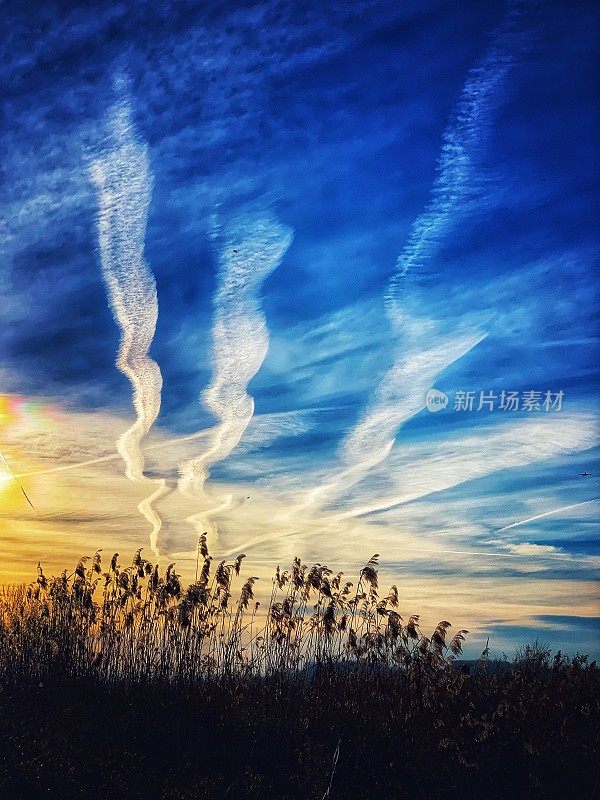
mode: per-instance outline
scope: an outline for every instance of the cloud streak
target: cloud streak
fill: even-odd
[[[267,354],[269,341],[268,331],[259,296],[262,284],[277,267],[292,242],[292,232],[267,214],[241,219],[229,225],[219,257],[218,285],[214,298],[214,323],[212,333],[213,378],[211,384],[202,394],[204,405],[219,421],[208,448],[197,456],[181,465],[179,487],[186,496],[207,499],[204,487],[212,466],[226,458],[239,443],[253,416],[255,403],[247,390],[249,382],[258,372]],[[214,508],[188,518],[200,534],[206,530],[214,536],[217,530],[210,518],[215,512]]]
[[[398,431],[404,423],[420,411],[424,406],[426,392],[440,373],[451,364],[462,357],[486,337],[483,333],[471,332],[453,338],[432,336],[427,347],[423,342],[419,348],[416,342],[397,359],[381,382],[373,398],[359,421],[344,439],[341,451],[341,472],[310,493],[305,506],[320,506],[345,493],[388,457],[394,445]]]
[[[497,529],[497,532],[509,530],[526,524],[544,518],[569,510],[593,503],[600,502],[600,498],[597,498],[564,506],[527,518]]]
[[[517,14],[511,9],[493,36],[492,43],[483,59],[470,70],[451,121],[443,134],[443,145],[431,202],[425,212],[416,219],[406,244],[397,261],[395,274],[385,295],[386,312],[397,340],[393,365],[384,376],[361,419],[345,438],[341,451],[342,471],[337,477],[310,493],[306,505],[320,505],[348,490],[390,454],[399,428],[423,407],[425,393],[435,379],[445,368],[464,355],[485,338],[484,334],[474,331],[431,347],[423,346],[431,332],[432,324],[412,319],[407,312],[407,294],[412,280],[433,252],[435,244],[456,220],[462,205],[473,190],[472,181],[475,160],[491,122],[492,114],[512,61],[510,34]]]
[[[523,419],[505,422],[491,429],[487,427],[481,431],[468,431],[449,437],[441,435],[439,439],[406,446],[392,457],[391,472],[396,477],[397,490],[387,496],[373,497],[369,491],[343,515],[350,517],[362,516],[388,510],[503,470],[529,466],[537,462],[592,448],[598,444],[599,438],[594,418],[590,415],[575,413],[541,419]],[[386,477],[382,473],[371,476],[376,481],[383,482]],[[499,529],[506,530],[520,523]]]
[[[409,318],[404,306],[409,280],[431,255],[438,240],[456,222],[461,206],[473,192],[472,180],[477,153],[484,141],[504,82],[514,59],[511,49],[517,12],[512,8],[492,38],[492,44],[482,60],[470,70],[450,123],[444,133],[442,153],[438,165],[438,176],[434,185],[432,202],[414,223],[408,241],[398,259],[395,274],[385,296],[387,312],[394,331],[403,334],[404,348],[398,347],[394,364],[384,377],[362,418],[346,438],[342,447],[343,471],[332,481],[310,493],[308,506],[349,489],[391,452],[397,432],[402,424],[421,409],[425,392],[440,372],[475,346],[484,336],[475,332],[464,340],[450,344],[447,355],[435,348],[423,349],[414,321]]]
[[[431,256],[438,242],[464,214],[467,202],[475,193],[474,177],[477,159],[488,134],[508,73],[515,60],[515,24],[522,15],[512,6],[493,35],[491,43],[482,59],[470,69],[450,122],[444,132],[442,149],[437,168],[437,175],[432,192],[432,198],[427,208],[414,222],[408,239],[397,261],[395,274],[386,293],[386,305],[391,322],[397,326],[404,318],[403,300],[407,284]]]
[[[117,449],[125,464],[127,478],[132,481],[146,481],[141,442],[152,426],[160,411],[162,378],[158,365],[148,354],[155,332],[158,315],[158,303],[154,278],[144,256],[144,242],[153,181],[150,170],[147,148],[138,138],[133,127],[131,107],[127,99],[120,99],[111,110],[109,116],[110,147],[92,162],[90,174],[97,193],[98,212],[97,227],[101,266],[112,312],[121,331],[121,338],[116,365],[131,383],[136,420],[117,440]],[[152,526],[151,547],[157,555],[157,539],[162,521],[151,505],[167,488],[161,479],[158,489],[137,506]]]

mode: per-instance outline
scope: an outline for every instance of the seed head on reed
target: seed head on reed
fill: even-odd
[[[48,585],[47,580],[43,573],[43,568],[42,570],[41,562],[38,562],[37,572],[38,570],[37,582],[41,588],[46,589]]]
[[[102,569],[101,566],[101,557],[100,553],[102,552],[100,548],[95,553],[93,558],[92,569],[95,573],[101,574]]]
[[[226,589],[229,585],[230,573],[231,566],[227,565],[225,561],[221,561],[218,566],[215,575],[215,579],[217,586],[222,589]]]
[[[402,617],[396,612],[392,610],[389,613],[387,619],[387,627],[389,634],[394,641],[401,635],[402,629]]]
[[[311,588],[316,589],[318,591],[320,590],[321,582],[321,564],[315,564],[309,571],[306,581],[307,589],[310,591]]]
[[[465,636],[469,631],[463,629],[458,631],[454,636],[450,644],[450,649],[454,656],[459,656],[462,652],[462,642],[465,641]]]
[[[441,656],[446,646],[445,640],[447,629],[452,625],[447,621],[440,621],[436,627],[431,637],[431,643],[437,656]]]
[[[207,543],[207,536],[205,531],[199,538],[198,543],[198,549],[203,558],[207,558],[209,554]]]
[[[332,635],[335,630],[336,626],[335,621],[335,606],[333,602],[332,602],[327,605],[323,618],[323,625],[324,631],[326,635]]]
[[[306,565],[303,565],[298,557],[295,557],[293,561],[292,572],[292,584],[297,591],[303,587],[306,569]]]
[[[236,576],[239,576],[241,567],[242,560],[247,557],[246,556],[245,554],[241,554],[236,557],[234,567],[235,572]]]
[[[158,587],[159,583],[159,566],[160,565],[156,564],[150,578],[149,585],[149,589],[152,591],[156,591]]]
[[[173,568],[174,564],[169,565],[165,579],[166,588],[169,595],[174,598],[178,598],[181,594],[181,587],[179,579],[180,576],[175,573]]]
[[[208,582],[210,571],[211,562],[212,560],[210,556],[207,556],[204,561],[199,580],[200,583],[205,584]]]
[[[241,590],[239,604],[240,608],[244,609],[248,608],[249,602],[254,599],[253,588],[254,583],[259,579],[256,577],[249,577],[243,585]]]
[[[418,639],[420,634],[419,627],[419,623],[420,615],[411,615],[405,628],[406,636],[413,641]]]
[[[75,574],[83,580],[85,580],[86,576],[85,571],[85,565],[90,557],[88,556],[83,556],[79,561],[75,569]]]
[[[281,589],[285,586],[289,579],[289,574],[285,571],[282,573],[279,565],[277,565],[274,578],[274,581],[278,588]]]
[[[372,589],[376,590],[378,586],[378,579],[377,570],[379,554],[374,554],[369,560],[361,572],[361,577],[368,583],[369,583]]]

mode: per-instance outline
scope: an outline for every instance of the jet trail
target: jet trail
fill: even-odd
[[[600,498],[589,500],[565,506],[516,522],[500,528],[496,532],[504,531],[541,519],[558,513],[589,504],[600,501]]]
[[[229,228],[219,259],[218,286],[214,298],[214,321],[212,335],[213,378],[211,384],[201,395],[205,405],[217,419],[219,423],[209,448],[195,458],[181,465],[179,487],[184,495],[208,500],[204,487],[212,465],[226,458],[238,444],[254,413],[254,401],[247,391],[248,384],[260,369],[268,350],[268,331],[259,298],[260,286],[278,265],[289,247],[293,237],[292,231],[280,224],[267,214],[241,220]],[[217,512],[213,509],[194,515],[187,520],[195,526],[200,534],[205,531],[216,536],[216,529],[209,517]]]
[[[342,471],[330,480],[310,493],[303,507],[318,506],[338,497],[364,478],[368,472],[388,457],[394,444],[397,433],[401,426],[424,407],[425,394],[441,371],[463,356],[485,338],[484,334],[476,332],[457,336],[453,339],[439,339],[435,344],[424,349],[411,349],[396,358],[396,362],[383,378],[372,400],[359,422],[346,436],[342,446],[341,457]]]
[[[140,141],[134,129],[130,104],[126,98],[113,105],[109,115],[109,129],[110,147],[91,164],[90,174],[97,193],[98,212],[97,227],[101,267],[113,315],[122,332],[116,365],[131,383],[136,420],[117,440],[117,449],[125,464],[127,478],[132,481],[149,481],[144,475],[144,460],[140,445],[160,412],[162,378],[159,367],[148,355],[155,331],[158,315],[158,307],[155,280],[144,256],[144,242],[153,181],[150,171],[147,146]],[[161,525],[160,518],[152,507],[152,502],[167,491],[164,479],[160,480],[158,489],[137,507],[152,526],[151,540],[157,557],[156,541]]]
[[[414,223],[408,240],[397,261],[395,274],[385,295],[386,311],[397,342],[393,365],[384,376],[362,418],[346,437],[341,449],[342,471],[336,478],[310,493],[304,506],[320,505],[343,494],[390,454],[399,428],[424,406],[425,393],[445,368],[468,352],[485,337],[475,330],[466,335],[456,334],[447,341],[432,348],[423,345],[430,335],[426,329],[430,322],[411,319],[406,310],[408,288],[415,272],[422,268],[438,240],[456,221],[470,193],[477,153],[491,124],[493,111],[514,58],[511,54],[512,30],[518,14],[512,9],[492,38],[492,43],[481,62],[470,70],[451,120],[443,135],[443,145],[430,204]]]
[[[444,437],[437,442],[433,441],[413,443],[402,451],[402,459],[395,459],[390,471],[399,476],[397,495],[371,499],[325,518],[327,524],[339,524],[341,531],[348,521],[407,505],[427,497],[488,476],[493,476],[505,470],[522,468],[572,452],[587,450],[598,445],[598,432],[595,417],[585,414],[576,414],[570,417],[545,418],[536,423],[532,418],[505,422],[499,430],[490,430]],[[257,544],[270,543],[306,534],[306,527],[299,525],[296,512],[295,527],[273,534],[262,534],[243,541],[234,548],[239,552],[246,552]],[[563,511],[600,501],[595,499],[567,506],[513,523],[496,531],[500,532]],[[370,476],[375,483],[385,480],[383,469]],[[409,524],[411,519],[409,511],[405,517]],[[229,558],[232,550],[223,555]]]
[[[354,507],[341,514],[339,518],[352,518],[387,511],[440,492],[444,492],[466,482],[492,475],[501,470],[523,467],[567,453],[583,451],[598,445],[599,437],[596,422],[590,414],[573,414],[563,416],[507,421],[491,429],[448,437],[426,443],[413,444],[396,455],[391,466],[394,475],[398,476],[394,493],[374,499],[368,497],[364,502],[359,496]],[[382,472],[371,476],[375,482],[385,477]]]
[[[110,454],[96,458],[62,465],[48,468],[44,468],[16,474],[15,477],[19,479],[28,477],[58,473],[106,463],[117,460],[121,456],[118,454],[110,453]],[[160,450],[196,440],[200,438],[205,438],[209,435],[205,429],[191,434],[172,438],[165,441],[156,442],[145,446],[145,452]],[[323,411],[331,411],[332,407],[312,408],[312,412]],[[274,416],[289,416],[291,412],[279,412]]]
[[[515,60],[515,25],[521,13],[513,7],[508,11],[500,25],[492,35],[491,44],[482,59],[470,69],[450,122],[443,134],[443,143],[430,203],[426,209],[414,222],[408,240],[397,261],[395,273],[385,297],[389,318],[395,326],[405,318],[402,303],[404,292],[414,273],[421,269],[439,241],[464,214],[462,209],[475,194],[473,187],[478,154],[486,140],[509,72]]]

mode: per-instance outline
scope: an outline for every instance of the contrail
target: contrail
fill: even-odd
[[[507,422],[500,431],[485,430],[464,436],[440,439],[439,443],[429,442],[412,444],[404,460],[394,463],[393,469],[400,472],[402,478],[398,482],[399,494],[375,500],[326,517],[326,523],[344,525],[350,520],[404,506],[433,494],[509,469],[525,467],[569,452],[586,450],[598,444],[597,426],[593,415],[575,415],[571,418],[545,419],[539,422],[529,419]],[[255,545],[294,537],[306,532],[306,528],[298,526],[276,534],[261,534],[246,540],[236,546],[237,552],[245,552]],[[568,509],[600,501],[598,498],[551,511],[498,529],[502,531]],[[373,480],[383,479],[383,473],[375,473]]]
[[[481,549],[472,551],[464,550],[428,549],[403,546],[403,551],[421,554],[442,555],[469,555],[481,557],[494,557],[507,559],[524,558],[529,557],[525,554],[493,551]],[[244,543],[240,546],[228,551],[222,555],[225,558],[231,558],[236,554],[250,549],[250,547],[268,540],[266,537],[258,537],[254,540],[251,540]],[[558,552],[556,553],[545,553],[536,555],[536,559],[569,560],[569,556]],[[258,561],[253,558],[252,564],[263,563],[273,564],[273,560]],[[295,535],[302,535],[303,531],[298,531],[289,535],[291,536]]]
[[[464,214],[468,200],[474,196],[473,183],[478,154],[488,136],[507,76],[515,60],[515,24],[522,15],[514,6],[509,9],[500,25],[491,36],[491,44],[481,60],[470,69],[450,121],[443,134],[443,143],[430,203],[425,210],[414,222],[407,242],[397,260],[395,273],[385,297],[388,314],[394,326],[404,321],[403,297],[405,288],[414,273],[418,271],[432,254],[441,237],[449,231]]]
[[[59,465],[54,467],[44,468],[16,474],[16,478],[21,478],[58,473],[106,463],[117,460],[121,457],[119,453],[111,453],[104,456],[92,459],[87,459],[82,461]],[[161,441],[150,444],[144,446],[146,452],[164,449],[165,448],[207,437],[210,433],[206,430],[202,430],[195,433],[171,438],[165,441]],[[334,407],[324,406],[326,407],[315,407],[310,410],[314,412],[334,410]],[[283,416],[289,412],[278,412],[274,416],[280,415]]]
[[[386,312],[397,340],[393,365],[384,376],[373,398],[359,421],[346,437],[341,448],[342,470],[335,479],[309,493],[305,506],[320,505],[348,490],[390,454],[400,427],[423,408],[425,394],[442,371],[477,345],[486,336],[479,332],[456,336],[445,343],[424,349],[422,343],[430,338],[426,322],[411,319],[405,311],[407,288],[415,272],[421,269],[439,239],[456,221],[470,193],[477,152],[485,139],[501,89],[514,58],[511,53],[511,32],[518,14],[512,9],[493,36],[491,45],[482,60],[470,70],[451,120],[443,135],[443,145],[430,204],[414,223],[408,240],[397,261],[395,274],[385,295]]]
[[[34,476],[51,474],[79,469],[83,467],[96,465],[116,460],[121,457],[119,453],[116,454],[112,453],[107,455],[93,459],[84,460],[80,462],[65,464],[59,466],[15,474],[15,478],[22,478]],[[147,445],[145,449],[149,451],[161,449],[189,441],[193,441],[206,435],[206,431],[200,431],[193,434],[178,437],[165,441]]]
[[[162,379],[159,367],[148,355],[155,331],[158,315],[158,307],[155,280],[144,256],[144,242],[153,181],[150,171],[147,146],[140,141],[134,129],[130,102],[123,98],[113,106],[109,115],[110,147],[91,164],[90,175],[97,191],[98,213],[97,226],[101,268],[113,314],[121,330],[121,340],[116,363],[118,368],[131,382],[136,420],[117,440],[117,449],[125,464],[127,478],[132,481],[148,481],[144,474],[144,459],[139,445],[158,416],[161,400]],[[159,489],[137,507],[152,526],[151,540],[157,557],[156,541],[161,520],[152,508],[152,502],[166,491],[165,480],[159,480]]]
[[[383,378],[372,400],[359,422],[346,436],[341,448],[341,460],[342,470],[328,482],[310,492],[302,507],[321,506],[330,498],[338,497],[364,478],[368,472],[387,458],[394,444],[398,431],[405,422],[419,412],[424,406],[425,395],[439,373],[468,352],[486,337],[483,333],[475,332],[458,336],[454,339],[442,339],[426,349],[409,351],[396,358],[396,362]]]
[[[353,518],[390,510],[434,494],[503,470],[526,466],[567,453],[586,450],[597,445],[599,440],[597,426],[593,416],[585,414],[571,414],[558,418],[543,417],[538,421],[526,419],[505,423],[493,429],[460,436],[412,446],[403,450],[404,458],[397,458],[392,466],[395,474],[401,475],[393,494],[373,501],[360,501],[338,518]]]
[[[591,500],[564,506],[560,508],[545,512],[500,528],[496,532],[505,531],[552,515],[575,508],[596,502],[600,502],[600,498],[596,498]]]
[[[293,235],[290,229],[281,225],[267,213],[242,220],[230,226],[219,258],[218,285],[214,298],[214,322],[212,334],[213,377],[210,386],[203,392],[202,399],[219,423],[209,448],[194,459],[181,465],[179,487],[186,496],[208,499],[204,488],[211,466],[227,457],[238,444],[254,413],[254,401],[247,391],[248,384],[260,369],[268,350],[268,331],[259,298],[259,292],[262,284],[278,265],[292,242]],[[216,530],[208,517],[216,512],[213,510],[187,518],[201,534],[205,530],[215,536]]]

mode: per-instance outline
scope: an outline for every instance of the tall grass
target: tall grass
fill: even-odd
[[[428,637],[421,631],[418,615],[401,618],[397,588],[380,591],[375,555],[352,582],[320,564],[309,567],[296,558],[288,571],[276,570],[264,608],[255,600],[256,578],[242,576],[243,555],[229,562],[213,562],[202,538],[194,583],[184,588],[172,564],[162,572],[137,552],[130,565],[122,566],[116,553],[104,565],[101,552],[80,561],[72,573],[48,578],[40,565],[32,585],[5,589],[0,599],[0,796],[16,800],[49,796],[62,800],[127,796],[129,800],[424,800],[476,800],[593,798],[600,788],[600,670],[583,655],[568,659],[538,644],[522,647],[512,662],[490,663],[488,647],[474,665],[458,661],[466,631],[450,636],[450,623],[443,619]]]
[[[79,678],[93,673],[107,683],[118,681],[136,682],[193,683],[229,676],[284,674],[318,670],[321,665],[408,666],[416,661],[442,666],[460,654],[466,631],[461,629],[447,643],[448,621],[441,621],[428,638],[421,632],[418,614],[404,620],[398,612],[398,591],[395,585],[382,597],[379,592],[376,554],[362,569],[355,583],[319,563],[309,568],[296,557],[289,571],[275,570],[267,608],[263,610],[254,596],[256,577],[240,578],[243,555],[230,562],[213,563],[203,536],[199,541],[196,580],[184,589],[172,563],[163,573],[137,550],[130,565],[122,566],[115,552],[104,570],[101,551],[80,560],[71,574],[48,578],[39,564],[37,580],[26,587],[5,589],[0,601],[0,675],[5,681],[19,675],[25,667],[42,681],[58,674]]]

